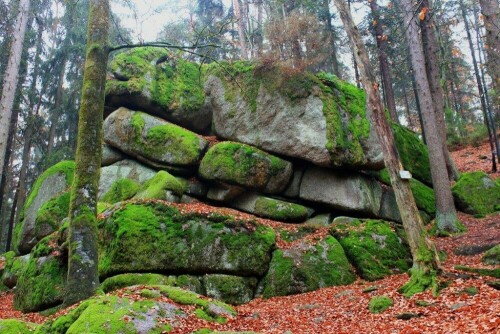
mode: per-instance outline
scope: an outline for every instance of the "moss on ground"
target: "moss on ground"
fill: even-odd
[[[119,202],[127,200],[131,198],[136,194],[140,187],[140,185],[137,181],[130,179],[121,179],[114,182],[113,183],[108,191],[101,199],[102,202],[113,204]]]
[[[484,215],[495,212],[500,201],[500,185],[494,181],[484,172],[472,172],[470,173],[462,173],[459,179],[452,188],[452,192],[456,203],[459,209],[467,213],[472,214]]]
[[[371,281],[379,279],[389,275],[394,272],[404,272],[409,269],[409,264],[411,257],[409,250],[398,236],[386,222],[379,220],[356,220],[347,224],[336,224],[331,228],[334,235],[339,241],[351,262],[356,268],[360,276]]]
[[[499,244],[486,251],[484,254],[482,258],[482,262],[489,265],[500,265],[500,244]]]
[[[185,187],[182,183],[169,173],[165,171],[159,171],[154,177],[149,180],[140,188],[135,196],[136,199],[166,199],[166,191],[171,191],[180,196],[184,193]]]
[[[3,319],[5,320],[0,320],[0,333],[11,334],[31,334],[37,328],[36,324],[29,323],[18,320],[12,319]]]
[[[375,313],[375,314],[384,312],[390,307],[394,305],[393,301],[390,297],[384,296],[376,296],[372,298],[371,299],[369,303],[369,309],[371,313]]]

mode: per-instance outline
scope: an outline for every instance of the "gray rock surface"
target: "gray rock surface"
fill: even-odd
[[[108,166],[113,164],[124,159],[126,159],[125,158],[124,154],[110,146],[104,143],[103,144],[102,153],[102,157],[101,166]]]

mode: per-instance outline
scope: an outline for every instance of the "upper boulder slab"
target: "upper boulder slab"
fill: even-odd
[[[106,106],[114,108],[123,106],[144,111],[158,116],[197,132],[209,130],[212,118],[211,109],[205,101],[203,90],[203,78],[199,65],[179,58],[163,49],[155,48],[133,48],[135,49],[115,55],[109,67],[115,79],[106,81]]]
[[[330,75],[324,74],[316,76],[307,72],[299,73],[273,65],[257,65],[247,62],[224,63],[222,67],[214,67],[208,70],[209,76],[205,84],[205,92],[209,96],[214,114],[213,128],[218,136],[256,146],[267,151],[308,161],[320,166],[349,166],[366,169],[378,169],[384,167],[381,150],[368,118],[363,91]],[[230,79],[228,72],[232,75]]]
[[[145,162],[150,161],[154,164],[159,164],[168,166],[185,168],[197,165],[201,158],[202,154],[207,146],[207,142],[201,137],[190,131],[161,119],[142,112],[134,111],[122,107],[118,109],[106,118],[104,125],[104,139],[106,143],[120,150]]]
[[[294,171],[290,162],[274,156],[251,146],[234,142],[221,142],[210,148],[200,164],[199,172],[201,177],[207,180],[217,181],[245,187],[269,193],[278,193],[283,191],[286,187]]]
[[[306,200],[327,205],[333,208],[344,211],[370,215],[376,217],[379,212],[382,195],[382,189],[379,183],[374,179],[360,174],[337,171],[317,167],[313,167],[306,170],[300,188],[300,198]]]

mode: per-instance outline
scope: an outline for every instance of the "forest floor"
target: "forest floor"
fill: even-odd
[[[258,298],[247,304],[236,307],[238,315],[222,326],[206,322],[193,316],[180,319],[178,325],[172,333],[188,333],[201,328],[209,328],[222,331],[253,331],[261,333],[291,333],[295,334],[332,333],[482,333],[500,333],[500,291],[488,286],[495,278],[457,271],[454,266],[461,265],[470,267],[496,269],[481,263],[481,254],[464,256],[458,253],[500,243],[500,212],[480,219],[461,213],[459,218],[467,228],[467,233],[458,236],[443,238],[434,238],[438,249],[447,252],[447,258],[443,263],[443,272],[439,279],[443,288],[436,297],[429,291],[407,298],[396,291],[408,280],[407,274],[394,275],[371,283],[360,279],[348,286],[332,287],[308,293],[284,297],[276,297],[265,300]],[[490,173],[491,168],[490,151],[487,145],[476,147],[465,147],[451,153],[460,171],[484,171],[494,178],[500,177],[500,173]],[[13,309],[13,292],[0,293],[0,319],[14,318],[39,323],[49,319],[37,313],[23,314]],[[381,314],[371,314],[368,309],[368,304],[372,296],[387,296],[393,299],[395,305]],[[58,315],[68,311],[63,309]]]

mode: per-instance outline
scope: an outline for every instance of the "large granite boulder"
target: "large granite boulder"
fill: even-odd
[[[341,81],[333,76],[324,74],[317,76],[310,73],[299,73],[282,68],[276,65],[257,65],[246,62],[237,62],[230,64],[223,64],[224,69],[217,67],[212,68],[205,85],[205,92],[209,96],[214,113],[213,128],[217,135],[223,138],[256,146],[267,151],[308,161],[321,166],[349,166],[366,169],[379,169],[383,167],[382,154],[366,110],[364,92],[352,85]],[[227,76],[228,71],[232,74],[232,78]]]
[[[265,277],[261,283],[260,292],[266,298],[307,292],[328,286],[345,285],[352,283],[356,278],[352,270],[342,247],[336,239],[329,235],[316,242],[302,241],[295,243],[291,248],[283,250],[279,249],[275,251],[268,271]]]
[[[207,142],[201,137],[190,131],[156,117],[141,112],[137,112],[124,108],[120,108],[105,119],[104,126],[104,139],[106,143],[130,155],[142,160],[147,163],[151,162],[153,166],[157,165],[172,166],[172,168],[196,166],[201,159],[202,154],[207,146]]]
[[[409,248],[390,226],[389,224],[381,220],[364,220],[351,219],[342,221],[338,220],[334,221],[331,228],[335,237],[338,239],[351,263],[355,266],[359,275],[363,278],[371,281],[379,279],[394,273],[404,272],[409,269],[411,261],[411,255]]]
[[[379,212],[382,194],[382,189],[378,182],[372,178],[360,174],[337,171],[317,167],[313,167],[306,170],[301,183],[300,192],[300,198],[306,200],[327,205],[335,209],[353,213],[364,214],[376,217]]]
[[[14,244],[16,249],[22,254],[27,254],[36,244],[39,240],[35,230],[37,217],[40,209],[49,201],[67,192],[73,180],[75,164],[73,161],[63,161],[47,169],[37,180],[34,184],[25,202],[24,207],[21,213],[21,223],[17,224],[14,236]]]
[[[242,277],[229,275],[213,274],[211,275],[205,275],[203,278],[203,282],[206,293],[206,296],[219,300],[229,304],[237,305],[247,303],[253,299],[255,289],[257,285],[258,281],[255,277]]]
[[[452,191],[456,205],[462,211],[471,214],[475,214],[482,215],[492,213],[496,211],[500,211],[500,182],[496,182],[489,177],[486,173],[481,172],[462,173],[456,184],[452,187]]]
[[[30,257],[30,253],[23,256],[16,257],[15,252],[11,251],[4,254],[5,262],[1,278],[2,285],[3,284],[9,288],[13,288],[17,284],[17,280],[29,261]]]
[[[199,65],[177,57],[164,49],[154,48],[135,48],[117,55],[111,60],[110,69],[115,78],[106,82],[106,106],[115,108],[124,106],[133,109],[141,110],[158,116],[195,131],[202,132],[210,128],[212,117],[210,106],[205,100],[203,89],[203,78]]]
[[[236,185],[269,193],[278,193],[284,190],[288,183],[292,175],[293,171],[291,163],[248,145],[232,142],[221,142],[210,148],[204,157],[200,165],[199,172],[200,176],[205,179],[215,181]]]
[[[205,214],[181,214],[178,209],[161,203],[136,203],[115,209],[101,225],[99,263],[100,276],[104,277],[129,272],[153,272],[195,274],[224,273],[240,276],[263,276],[269,263],[271,252],[275,242],[275,235],[272,229],[257,224],[251,221],[236,221],[235,217]]]

